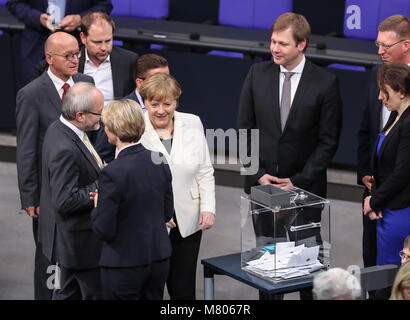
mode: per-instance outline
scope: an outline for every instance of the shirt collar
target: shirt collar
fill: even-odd
[[[142,100],[142,98],[137,89],[136,87],[135,92],[136,95],[138,100],[143,112],[145,113],[146,109],[146,108]]]
[[[85,132],[80,129],[67,120],[61,115],[60,116],[60,121],[68,127],[79,137],[82,142]]]
[[[303,58],[299,64],[292,70],[288,70],[281,65],[280,64],[280,69],[281,73],[292,72],[301,74],[303,71],[306,60],[305,56],[303,54]]]
[[[74,82],[71,76],[70,77],[66,82],[65,82],[54,74],[51,70],[52,69],[48,68],[47,73],[50,78],[54,84],[57,89],[57,91],[60,90],[65,83],[68,83],[70,86],[71,88],[74,84]]]

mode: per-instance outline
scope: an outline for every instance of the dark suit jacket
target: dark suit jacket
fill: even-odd
[[[171,173],[168,164],[155,165],[151,157],[152,153],[139,144],[127,148],[121,151],[118,157],[102,170],[99,182],[100,186],[99,190],[98,207],[92,211],[92,220],[94,230],[104,242],[99,265],[109,267],[130,267],[149,264],[170,257],[171,251],[171,246],[165,223],[171,219],[174,211]]]
[[[342,105],[337,78],[326,70],[315,65],[306,59],[305,64],[284,131],[281,131],[279,94],[279,84],[280,68],[272,61],[257,63],[252,66],[245,80],[241,93],[238,118],[238,129],[259,129],[259,168],[257,173],[245,176],[245,192],[250,193],[250,187],[258,184],[257,180],[266,173],[283,178],[290,178],[294,185],[323,197],[326,197],[326,169],[337,150],[342,120]],[[248,150],[251,143],[248,138]]]
[[[375,149],[373,153],[372,170],[373,168],[374,181],[371,192],[372,197],[370,203],[371,208],[377,212],[387,207],[393,210],[405,208],[410,206],[410,112],[410,108],[407,108],[403,113],[398,121],[390,131],[382,143],[378,158]],[[383,131],[384,131],[393,123],[394,118],[390,117]]]
[[[135,88],[134,88],[131,93],[124,97],[124,99],[128,99],[136,101],[139,105],[140,103],[137,96],[135,92]]]
[[[114,45],[110,57],[112,73],[113,84],[114,98],[119,99],[130,93],[131,91],[135,89],[135,82],[133,74],[138,56],[135,52],[128,50],[122,48]],[[79,62],[79,72],[82,73],[84,72],[85,59],[85,46],[81,46],[81,56]]]
[[[102,243],[92,231],[90,214],[93,207],[93,202],[88,194],[98,188],[97,180],[99,175],[100,169],[94,157],[77,135],[58,119],[50,125],[44,138],[43,155],[43,182],[41,192],[39,230],[39,240],[42,244],[44,255],[51,260],[54,252],[56,261],[67,268],[80,269],[97,268],[100,256]]]
[[[26,83],[32,79],[34,70],[36,66],[44,56],[44,45],[45,41],[50,34],[49,30],[43,27],[40,23],[40,15],[47,12],[48,0],[8,0],[7,5],[8,11],[25,24],[25,28],[22,34],[21,43],[21,47],[22,69]],[[110,14],[112,7],[111,0],[66,0],[66,11],[65,15],[76,14],[83,16],[89,12],[98,11],[102,11]]]
[[[40,198],[41,176],[41,155],[44,136],[49,125],[61,115],[62,102],[54,85],[47,73],[43,74],[18,91],[16,102],[16,116],[17,138],[17,159],[18,181],[22,208],[39,205]],[[78,74],[73,77],[74,82],[83,81],[93,83],[93,79],[87,75]]]

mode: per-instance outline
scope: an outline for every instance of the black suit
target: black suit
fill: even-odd
[[[283,133],[281,127],[279,87],[280,83],[280,67],[272,61],[254,64],[251,68],[244,83],[241,94],[238,118],[238,129],[259,129],[259,165],[257,173],[245,177],[245,192],[250,194],[250,188],[258,184],[258,180],[265,174],[290,179],[294,186],[304,189],[325,198],[327,181],[326,169],[336,152],[340,135],[342,118],[342,105],[337,78],[326,70],[315,65],[306,59],[305,65],[291,106],[290,112]],[[271,217],[263,215],[255,215],[254,224],[256,236],[272,237],[274,228]],[[296,224],[302,224],[321,221],[321,209],[308,208],[298,215]],[[314,236],[317,242],[321,243],[320,233],[318,229],[311,229],[297,233],[300,240]],[[276,230],[276,237],[283,237],[285,229]],[[300,293],[305,298],[311,299],[311,291]],[[250,156],[250,136],[248,135],[247,148]],[[266,298],[261,294],[260,298]]]
[[[19,90],[16,100],[17,153],[16,157],[18,176],[18,182],[22,209],[32,206],[40,206],[41,177],[42,147],[45,133],[50,124],[57,119],[61,113],[62,101],[52,81],[46,72]],[[46,299],[51,298],[51,292],[46,286],[47,268],[50,263],[41,257],[41,249],[36,249],[35,274],[35,299]],[[87,75],[78,74],[72,77],[75,83],[80,81],[93,83],[93,79]],[[37,220],[33,220],[33,227],[35,242],[37,246],[37,234],[38,224]]]
[[[97,269],[100,256],[102,243],[92,231],[90,214],[93,206],[89,193],[95,191],[100,170],[99,166],[91,153],[80,139],[68,126],[57,120],[49,128],[44,139],[43,156],[43,180],[40,205],[41,209],[41,214],[39,234],[40,240],[43,245],[43,253],[50,259],[55,254],[56,261],[66,269],[77,270]],[[90,296],[99,297],[100,292],[93,292]],[[99,271],[97,277],[99,282]]]
[[[271,61],[254,64],[251,68],[244,83],[241,94],[238,119],[238,129],[259,129],[259,168],[257,174],[245,176],[245,192],[250,193],[250,187],[258,185],[258,179],[266,173],[281,178],[290,178],[294,185],[326,198],[326,169],[333,157],[337,149],[341,129],[342,111],[342,105],[337,78],[326,70],[315,65],[306,59],[305,65],[283,133],[281,132],[279,90],[280,67]],[[248,149],[250,144],[248,138]]]
[[[373,152],[372,163],[372,171],[374,178],[374,182],[372,185],[370,205],[373,210],[377,212],[382,210],[386,207],[392,210],[395,210],[410,207],[410,114],[410,108],[407,108],[403,113],[400,118],[385,138],[380,149],[379,156],[376,155],[376,151]],[[391,116],[383,131],[390,127],[395,118]]]
[[[166,164],[157,165],[153,163],[150,151],[139,144],[126,148],[120,152],[117,159],[113,161],[101,171],[98,205],[92,212],[93,227],[95,231],[104,242],[100,262],[102,268],[102,285],[106,298],[117,299],[147,298],[152,299],[162,299],[163,291],[168,272],[169,258],[171,254],[171,246],[165,223],[172,218],[174,209],[173,204],[172,181],[170,169]],[[160,272],[154,271],[151,275],[151,280],[147,280],[147,274],[143,270],[152,266],[159,263],[164,266]],[[128,279],[129,285],[119,284],[124,279]]]
[[[112,74],[113,89],[114,99],[119,99],[130,93],[135,87],[134,71],[138,57],[138,54],[132,51],[127,50],[117,46],[113,46],[112,51],[110,55],[110,59]],[[94,142],[95,147],[101,158],[107,162],[113,161],[115,154],[115,147],[108,143],[108,139],[102,125],[99,130],[93,133],[92,141]],[[79,72],[83,73],[85,64],[85,46],[82,46],[81,51],[81,56],[79,62]]]

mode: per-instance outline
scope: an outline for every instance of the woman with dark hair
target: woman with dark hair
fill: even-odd
[[[380,91],[379,98],[387,109],[393,112],[388,122],[379,135],[372,160],[373,180],[371,195],[365,198],[363,213],[373,220],[377,219],[377,265],[394,264],[400,265],[400,258],[399,253],[402,248],[403,241],[410,232],[410,107],[410,66],[398,63],[392,63],[381,66],[378,72],[378,79]]]

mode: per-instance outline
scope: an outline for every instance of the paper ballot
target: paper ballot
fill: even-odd
[[[265,252],[260,258],[249,261],[245,270],[267,277],[279,279],[287,279],[307,275],[322,268],[323,266],[318,260],[319,250],[319,246],[307,247],[303,244],[295,247],[295,242],[276,243],[276,251],[274,255],[269,252]]]

